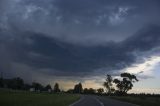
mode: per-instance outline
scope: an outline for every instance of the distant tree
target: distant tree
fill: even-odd
[[[0,79],[0,88],[3,88],[4,86],[3,73],[4,72],[1,72]]]
[[[8,88],[20,90],[24,88],[24,83],[23,79],[22,79],[18,77],[17,78],[9,79],[7,82],[7,84]]]
[[[54,92],[56,93],[60,92],[59,85],[58,83],[55,83],[54,88]]]
[[[92,88],[87,89],[89,88],[84,88],[83,93],[86,94],[95,94],[96,92],[96,90]]]
[[[107,75],[106,78],[107,76],[105,83],[104,81],[103,85],[106,89],[108,94],[110,95],[111,93],[112,84],[113,80],[111,76],[112,75]]]
[[[80,83],[74,86],[74,91],[72,92],[77,93],[82,93],[83,91],[82,84]]]
[[[23,79],[22,79],[18,77],[18,78],[15,79],[15,81],[17,85],[17,89],[23,89],[24,85],[24,83]]]
[[[96,90],[92,88],[89,88],[88,91],[89,94],[95,94],[96,92]]]
[[[24,84],[24,88],[22,89],[27,90],[28,90],[33,86],[29,84]]]
[[[115,88],[113,87],[111,87],[111,93],[115,93]]]
[[[104,91],[104,89],[103,88],[99,88],[98,90],[97,88],[97,92],[98,94],[102,94]]]
[[[83,92],[84,94],[88,94],[88,89],[86,88],[84,88]]]
[[[3,78],[0,78],[0,88],[3,88],[4,87],[4,83]]]
[[[72,89],[70,89],[65,92],[69,93],[73,93],[75,91]]]
[[[79,85],[78,84],[74,86],[74,93],[79,93],[79,89],[78,91],[79,87]]]
[[[81,83],[79,83],[79,90],[78,88],[80,94],[81,93],[83,92],[83,88]]]
[[[138,80],[135,75],[132,75],[128,73],[123,73],[121,74],[122,80],[116,79],[115,78],[113,82],[117,85],[116,86],[118,89],[118,91],[115,91],[119,94],[125,94],[130,90],[132,89],[133,85],[133,84],[135,81],[139,81]]]
[[[35,82],[34,83],[33,81],[32,86],[36,91],[42,91],[44,87],[39,83]]]
[[[46,85],[45,90],[47,90],[47,91],[52,89],[51,85],[47,84],[49,85]]]

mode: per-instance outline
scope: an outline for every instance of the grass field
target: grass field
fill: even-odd
[[[0,106],[69,106],[69,104],[71,104],[80,98],[78,95],[68,94],[57,94],[41,93],[34,93],[21,91],[17,91],[1,90],[0,88]]]
[[[142,106],[160,106],[160,97],[131,97],[127,96],[129,97],[111,97],[111,98],[119,100],[124,101],[135,104]]]

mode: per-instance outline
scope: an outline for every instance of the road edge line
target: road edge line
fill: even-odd
[[[104,106],[103,102],[101,102],[96,96],[95,98],[99,103],[101,106]]]
[[[73,103],[68,106],[73,106],[78,103],[84,99],[84,97],[82,97],[77,101],[76,101]]]

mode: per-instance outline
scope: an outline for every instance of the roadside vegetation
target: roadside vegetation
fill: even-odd
[[[160,97],[155,97],[141,96],[135,96],[137,97],[131,96],[115,96],[110,98],[114,99],[127,102],[135,104],[142,106],[160,106]]]
[[[83,94],[87,95],[89,94],[103,96],[108,97],[108,96],[114,99],[116,99],[128,102],[142,106],[159,106],[160,102],[160,95],[158,94],[128,94],[128,91],[132,89],[134,85],[135,82],[139,81],[136,76],[129,73],[123,73],[117,78],[110,76],[112,75],[107,75],[106,78],[105,83],[104,81],[103,85],[106,89],[100,88],[96,89],[92,88],[83,88],[82,84],[80,83],[75,84],[75,86],[73,86],[73,89],[68,89],[67,91],[63,91],[59,88],[59,84],[57,83],[56,82],[53,88],[50,84],[45,85],[41,85],[43,84],[37,82],[33,82],[29,84],[25,83],[22,78],[16,77],[18,78],[6,79],[2,77],[0,79],[0,106],[67,106],[78,100],[80,98],[79,94]]]
[[[110,96],[110,98],[118,100],[127,102],[135,104],[142,106],[159,106],[160,102],[160,95],[158,94],[133,94],[135,93],[131,94],[127,94],[127,92],[133,88],[133,84],[138,81],[139,81],[136,76],[129,73],[123,73],[120,75],[120,79],[115,78],[114,80],[111,75],[107,75],[106,78],[106,80],[103,85],[104,85],[104,88],[105,86],[107,93],[105,94]]]
[[[54,93],[40,93],[34,92],[22,91],[8,90],[4,89],[0,89],[0,106],[68,106],[79,99],[80,97],[79,95],[73,94],[56,93],[52,94]]]
[[[107,75],[106,78],[106,80],[103,85],[106,89],[108,95],[115,95],[119,96],[126,95],[128,91],[132,89],[133,85],[133,83],[134,83],[138,81],[139,81],[135,75],[128,73],[123,73],[121,74],[120,75],[121,79],[116,79],[118,78],[113,79],[111,75]],[[112,85],[114,84],[115,86]]]

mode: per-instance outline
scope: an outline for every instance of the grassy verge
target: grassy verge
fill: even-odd
[[[69,106],[67,105],[71,104],[80,98],[80,96],[71,94],[57,94],[41,93],[35,93],[19,91],[15,91],[1,90],[0,88],[0,106]]]
[[[119,100],[124,101],[135,104],[142,106],[160,106],[160,97],[132,97],[129,96],[125,97],[111,97],[111,98]]]

